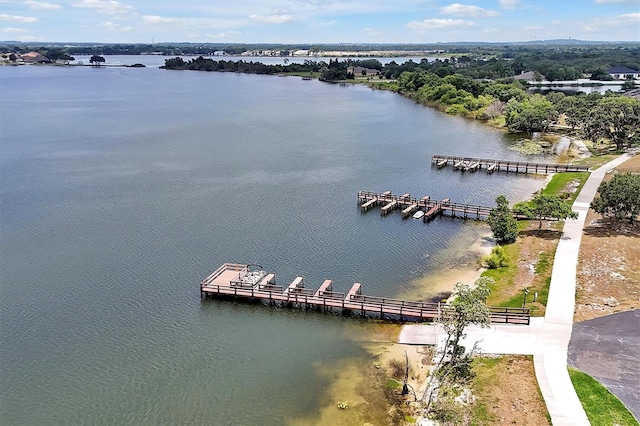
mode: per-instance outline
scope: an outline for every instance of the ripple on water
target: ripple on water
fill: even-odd
[[[368,295],[393,296],[415,289],[415,278],[466,260],[463,254],[476,236],[474,223],[442,218],[426,224],[394,214],[382,218],[376,210],[362,215],[356,205],[357,190],[404,192],[484,205],[503,192],[512,200],[525,198],[541,184],[520,175],[462,173],[430,167],[430,156],[436,153],[522,159],[522,155],[508,150],[504,135],[474,122],[441,114],[390,93],[260,76],[138,70],[32,67],[11,68],[2,71],[3,95],[17,101],[0,114],[1,129],[0,184],[1,241],[0,297],[3,419],[8,423],[45,424],[207,423],[228,424],[278,424],[313,413],[329,382],[318,370],[364,354],[360,345],[345,338],[355,320],[317,313],[199,299],[199,281],[224,262],[260,263],[284,285],[301,273],[309,287],[317,287],[325,278],[333,279],[337,291],[346,291],[353,282],[362,282]]]

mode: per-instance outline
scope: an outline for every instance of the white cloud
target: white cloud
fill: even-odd
[[[147,24],[166,24],[175,23],[179,21],[175,18],[158,16],[159,15],[143,15],[142,18],[143,22]]]
[[[427,30],[446,29],[467,27],[474,26],[473,22],[460,19],[426,19],[422,21],[413,21],[408,23],[407,25],[410,29],[423,31]]]
[[[98,25],[98,27],[100,27],[108,29],[114,31],[119,31],[124,32],[133,30],[132,29],[132,27],[128,26],[123,26],[117,23],[116,23],[108,21]]]
[[[455,3],[448,6],[441,7],[440,10],[442,13],[462,17],[485,17],[498,16],[501,14],[496,11],[487,10],[475,5],[466,5]]]
[[[628,14],[624,14],[620,16],[622,18],[634,20],[640,20],[640,13],[630,13]]]
[[[20,28],[6,27],[1,29],[0,28],[0,32],[5,33],[23,33],[28,32],[28,30]]]
[[[504,9],[515,9],[520,4],[521,0],[499,0],[500,6]]]
[[[29,17],[14,15],[10,15],[2,13],[0,13],[0,20],[8,21],[10,22],[27,23],[31,23],[38,22],[38,19],[34,17]]]
[[[113,15],[118,14],[122,14],[133,11],[133,7],[119,2],[114,0],[82,0],[73,4],[74,7],[83,8],[88,8],[97,10],[99,13]]]
[[[209,38],[220,39],[230,38],[237,37],[241,33],[237,31],[225,31],[227,32],[222,32],[215,34],[205,34],[205,36]]]
[[[294,17],[288,14],[283,14],[261,15],[254,15],[249,15],[249,19],[253,22],[258,23],[279,24],[283,24],[290,23],[295,21]]]
[[[61,5],[51,3],[34,1],[32,0],[26,0],[28,1],[24,1],[24,3],[29,9],[34,10],[53,10],[62,9]]]

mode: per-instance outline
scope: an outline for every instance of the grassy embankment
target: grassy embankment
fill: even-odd
[[[632,415],[617,397],[610,392],[601,384],[596,380],[590,376],[575,369],[569,368],[569,375],[589,420],[592,426],[607,426],[611,425],[630,426],[636,426],[639,424]]]
[[[503,246],[505,253],[509,260],[506,266],[495,269],[486,270],[483,275],[494,279],[496,283],[491,288],[492,292],[487,301],[487,305],[507,307],[522,307],[524,287],[518,286],[519,270],[522,266],[519,262],[522,258],[523,250],[534,246],[539,247],[539,251],[532,254],[536,257],[526,259],[532,267],[531,272],[533,276],[526,286],[528,290],[527,302],[526,306],[530,308],[532,315],[539,316],[544,315],[546,305],[548,297],[553,261],[558,242],[562,231],[563,222],[553,223],[550,230],[537,231],[537,221],[519,221],[520,236],[515,243]],[[558,195],[564,197],[567,203],[572,204],[588,178],[589,172],[571,172],[569,173],[556,173],[541,193]],[[537,300],[532,301],[537,292]]]
[[[309,77],[314,79],[318,79],[321,75],[321,73],[319,72],[289,72],[291,73],[286,73],[285,76],[290,76],[305,77]]]

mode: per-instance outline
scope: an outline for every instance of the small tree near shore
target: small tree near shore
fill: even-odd
[[[612,180],[602,183],[599,188],[599,195],[595,198],[591,204],[592,209],[606,217],[612,217],[618,220],[629,219],[630,223],[633,223],[640,213],[640,175],[628,173],[615,175]]]
[[[105,58],[101,56],[97,55],[93,55],[90,59],[90,62],[92,65],[99,66],[101,62],[102,63],[106,62]]]
[[[495,283],[493,279],[486,277],[481,277],[472,286],[458,282],[455,287],[456,296],[452,302],[443,309],[442,315],[439,321],[446,334],[444,346],[421,400],[426,402],[426,410],[429,411],[433,399],[440,388],[453,386],[470,378],[471,372],[471,357],[475,348],[468,351],[460,344],[460,340],[466,336],[465,331],[468,326],[472,324],[488,327],[490,322],[490,312],[486,304],[486,299],[490,293],[489,286]]]
[[[495,199],[497,207],[491,210],[487,221],[493,233],[494,238],[498,244],[509,244],[515,242],[518,235],[518,229],[517,222],[509,208],[509,203],[507,199],[504,195],[500,195]]]
[[[531,219],[539,220],[538,231],[542,226],[542,221],[546,219],[552,219],[563,220],[569,218],[578,218],[577,213],[572,211],[571,206],[566,203],[563,199],[556,195],[546,194],[538,194],[529,202],[516,203],[513,209]]]

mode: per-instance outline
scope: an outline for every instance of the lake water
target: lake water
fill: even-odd
[[[355,204],[358,189],[407,193],[489,205],[499,193],[513,200],[526,198],[541,182],[521,175],[459,173],[430,166],[431,154],[445,154],[522,159],[502,133],[469,120],[445,115],[389,92],[281,77],[119,68],[0,66],[1,107],[0,168],[0,386],[1,416],[3,424],[177,424],[278,425],[316,414],[331,378],[320,374],[345,359],[366,360],[367,353],[353,337],[366,333],[368,321],[317,313],[199,299],[199,281],[224,262],[260,263],[284,285],[302,273],[308,286],[317,287],[325,277],[333,279],[336,291],[344,291],[355,281],[363,283],[366,294],[392,296],[411,290],[416,278],[456,265],[487,226],[446,217],[427,224],[393,215],[383,218],[375,211],[362,215]]]

